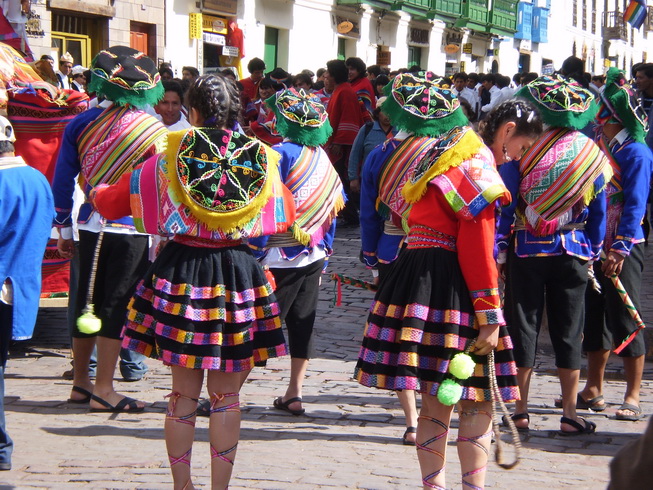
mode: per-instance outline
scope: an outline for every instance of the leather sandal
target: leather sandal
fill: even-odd
[[[402,437],[403,446],[404,445],[410,446],[414,446],[417,444],[413,441],[411,441],[407,439],[407,435],[412,433],[416,434],[417,430],[417,428],[413,426],[408,426],[410,427],[407,427]]]

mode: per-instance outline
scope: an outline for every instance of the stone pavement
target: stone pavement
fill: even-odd
[[[265,369],[255,368],[242,390],[242,431],[231,488],[282,489],[348,488],[375,489],[420,488],[420,476],[414,447],[402,446],[403,418],[399,403],[393,393],[361,387],[351,379],[372,292],[344,286],[342,307],[333,307],[334,287],[332,280],[324,278],[317,319],[317,356],[310,364],[304,392],[306,416],[296,417],[270,408],[274,397],[284,394],[289,372],[289,358],[271,361]],[[163,436],[164,397],[170,390],[170,373],[159,362],[149,360],[150,372],[143,381],[134,383],[116,382],[119,390],[150,403],[144,414],[90,414],[86,407],[66,403],[71,385],[60,376],[70,366],[64,309],[41,309],[35,338],[16,347],[8,364],[6,382],[8,428],[15,442],[13,470],[0,473],[0,489],[23,488],[159,489],[172,487]],[[610,407],[602,414],[588,413],[588,417],[598,424],[598,434],[565,439],[557,434],[561,410],[553,408],[553,400],[559,390],[548,342],[543,342],[531,390],[531,433],[522,436],[521,462],[514,470],[503,470],[491,462],[488,468],[487,487],[500,489],[605,488],[608,480],[608,463],[617,449],[644,431],[647,421],[621,422],[613,418],[622,396],[621,363],[611,360],[605,395]],[[370,275],[358,261],[358,230],[339,230],[329,271],[364,278]],[[206,418],[198,418],[193,458],[194,482],[197,488],[210,488],[210,459]],[[460,475],[455,447],[457,418],[455,414],[450,437],[449,488],[460,488]],[[647,363],[641,404],[646,414],[653,408],[652,365]],[[645,291],[644,320],[653,321],[653,295],[650,286]],[[652,266],[644,283],[651,285]],[[502,433],[502,440],[509,441],[509,433]],[[509,445],[506,456],[509,460],[513,454]]]

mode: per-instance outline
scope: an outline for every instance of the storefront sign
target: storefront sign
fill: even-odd
[[[26,33],[28,37],[44,37],[45,35],[44,31],[41,24],[41,17],[32,10],[31,10],[28,16],[28,19],[25,26],[26,28]]]
[[[378,65],[387,66],[391,64],[391,52],[389,51],[380,51],[382,52],[377,52],[376,63]]]
[[[519,43],[519,52],[521,53],[530,54],[532,50],[532,46],[531,41],[530,39],[521,39]]]
[[[462,52],[466,54],[472,54],[473,50],[473,44],[471,43],[464,43],[462,48]]]
[[[189,35],[190,39],[202,39],[202,13],[189,13]]]
[[[223,46],[222,50],[222,54],[223,56],[232,57],[238,57],[239,55],[239,49],[238,47],[230,46]]]
[[[204,42],[209,44],[221,46],[225,46],[226,42],[225,37],[221,35],[207,32],[203,32],[202,38]]]
[[[341,35],[346,37],[360,39],[360,34],[359,25],[357,21],[350,18],[346,17],[339,16],[334,14],[330,17],[332,17],[332,24],[335,30]],[[351,23],[351,27],[345,32],[341,32],[346,24],[348,28]]]
[[[207,32],[218,34],[226,35],[228,31],[227,28],[228,23],[227,19],[219,17],[204,14],[202,17],[202,31]]]
[[[409,31],[409,43],[415,44],[428,45],[429,43],[429,31],[425,29],[411,28]]]
[[[203,0],[203,9],[209,9],[214,10],[228,14],[237,15],[237,10],[238,0]]]

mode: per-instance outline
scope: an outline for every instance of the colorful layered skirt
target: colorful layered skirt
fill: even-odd
[[[403,251],[380,286],[370,310],[354,377],[364,386],[393,390],[408,389],[435,395],[441,382],[446,378],[450,361],[454,355],[465,350],[478,335],[478,326],[469,292],[461,271],[456,253],[440,248],[418,248]],[[519,399],[516,375],[516,366],[513,358],[512,343],[505,326],[500,328],[499,344],[495,352],[495,368],[498,385],[504,402]],[[475,371],[469,379],[460,382],[463,386],[462,400],[481,401],[492,401],[489,385],[487,356],[471,355],[477,364]]]
[[[191,246],[173,241],[165,246],[138,287],[129,305],[127,321],[123,330],[123,346],[153,358],[161,359],[165,364],[190,368],[219,370],[226,372],[239,372],[251,369],[255,363],[286,354],[286,346],[279,317],[279,309],[273,291],[260,267],[247,246],[243,245],[221,248]]]

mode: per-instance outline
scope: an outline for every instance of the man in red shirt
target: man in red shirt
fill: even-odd
[[[243,87],[243,93],[248,96],[250,100],[256,100],[258,84],[263,78],[266,67],[265,62],[259,58],[254,57],[250,60],[247,66],[250,76],[246,78],[239,80]]]
[[[327,63],[327,70],[325,74],[325,83],[335,87],[328,104],[329,121],[333,129],[333,134],[324,146],[331,160],[343,183],[348,199],[345,209],[339,214],[344,225],[358,225],[358,207],[359,195],[353,196],[350,190],[347,167],[351,148],[360,128],[364,123],[357,94],[348,81],[349,71],[343,60],[332,60]]]

